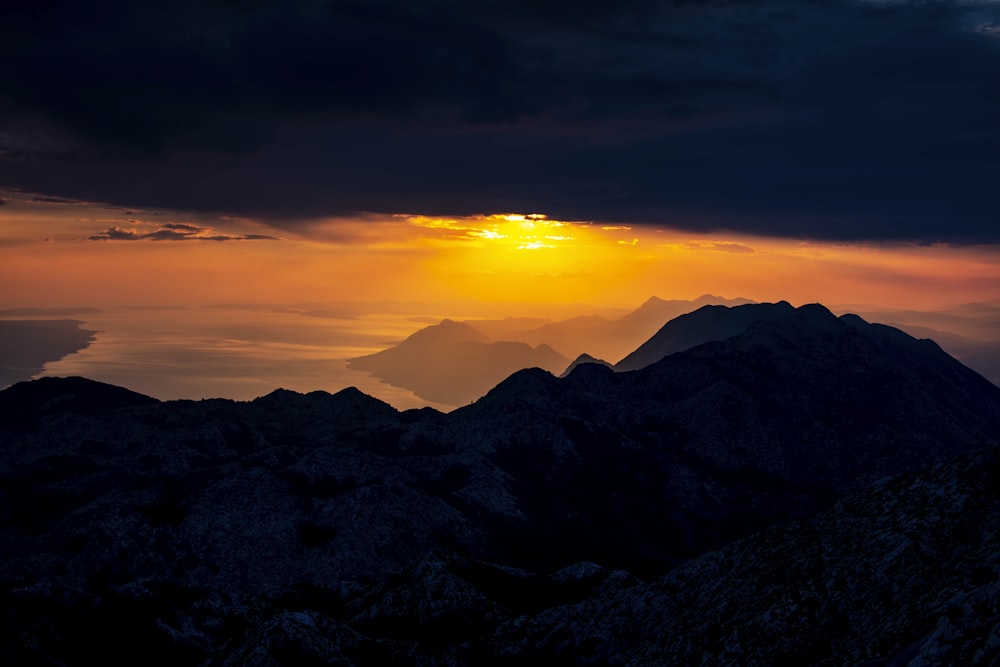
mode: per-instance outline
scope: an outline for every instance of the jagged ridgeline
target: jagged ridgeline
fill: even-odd
[[[280,390],[249,403],[220,400],[164,402],[81,378],[46,378],[0,391],[0,589],[5,621],[0,627],[3,664],[80,664],[111,659],[215,665],[659,664],[776,665],[997,664],[1000,654],[1000,390],[932,343],[814,305],[763,304],[708,312],[692,320],[712,335],[686,349],[669,323],[642,351],[682,347],[634,371],[580,362],[563,379],[536,368],[515,373],[473,404],[445,415],[430,409],[400,412],[355,390],[303,395]]]

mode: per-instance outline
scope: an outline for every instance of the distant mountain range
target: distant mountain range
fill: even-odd
[[[778,302],[687,317],[692,332],[712,318],[740,332],[666,356],[638,370],[620,373],[598,363],[582,363],[562,379],[540,369],[518,370],[473,404],[445,414],[429,409],[401,411],[355,390],[303,395],[281,390],[246,404],[225,400],[164,402],[81,378],[45,378],[0,391],[0,600],[0,656],[5,664],[78,664],[108,660],[230,665],[635,664],[796,665],[994,664],[1000,652],[1000,390],[928,341],[814,304],[797,308]],[[484,346],[456,322],[431,335]],[[676,341],[681,324],[661,328],[660,340]]]
[[[600,358],[617,361],[635,349],[668,321],[678,316],[707,305],[737,306],[753,302],[743,298],[732,299],[706,294],[692,300],[664,300],[657,297],[651,297],[635,310],[621,318],[609,320],[599,316],[585,316],[520,330],[498,329],[497,324],[505,321],[473,321],[469,323],[493,339],[513,340],[525,342],[531,345],[547,344],[569,358],[573,358],[585,353]]]
[[[780,316],[793,307],[789,303],[756,304],[745,299],[728,299],[706,294],[692,301],[651,298],[634,311],[613,321],[594,314],[551,323],[527,317],[459,322],[448,320],[421,330],[398,345],[378,353],[350,360],[348,366],[370,373],[388,383],[410,390],[427,400],[454,406],[470,403],[515,370],[537,367],[564,375],[581,363],[602,363],[620,371],[638,370],[668,355],[707,342],[724,340],[745,331],[751,323]],[[860,307],[840,307],[846,313],[863,312],[869,321],[887,322],[921,338],[931,338],[992,381],[1000,384],[1000,306],[993,302],[968,304],[940,312],[906,311],[882,311]],[[928,323],[946,328],[931,328]]]
[[[1000,384],[1000,299],[985,302],[965,304],[938,311],[893,310],[871,306],[841,307],[840,312],[853,312],[870,321],[876,321],[892,325],[918,337],[932,338],[951,354],[979,372],[996,384]]]
[[[751,303],[745,299],[726,299],[709,294],[692,301],[649,299],[634,311],[616,320],[608,320],[599,316],[584,316],[558,322],[539,324],[539,320],[516,318],[462,322],[446,320],[418,331],[397,345],[380,352],[350,359],[349,368],[366,371],[390,384],[408,389],[426,400],[458,406],[472,402],[513,372],[526,368],[537,367],[558,374],[566,370],[572,357],[592,353],[616,360],[632,351],[670,319],[706,304],[741,305]]]

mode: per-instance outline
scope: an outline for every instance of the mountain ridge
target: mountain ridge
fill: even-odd
[[[928,341],[808,304],[733,336],[676,352],[642,369],[617,373],[599,364],[580,364],[562,379],[538,368],[516,371],[475,402],[449,413],[397,409],[354,389],[304,394],[280,390],[251,401],[160,401],[79,378],[38,380],[0,391],[0,602],[8,621],[0,630],[0,654],[7,663],[81,664],[108,654],[133,661],[151,653],[182,663],[512,664],[532,660],[601,665],[618,658],[647,665],[695,662],[769,664],[781,658],[802,664],[895,659],[917,640],[927,656],[962,655],[970,665],[990,664],[999,515],[993,510],[1000,443],[1000,390]],[[959,585],[987,615],[977,624],[951,589]],[[48,406],[38,419],[8,419],[32,404]],[[877,604],[863,604],[868,589],[886,597]],[[79,404],[54,400],[66,395],[93,397]],[[982,560],[964,576],[963,557]],[[142,638],[141,647],[119,641],[122,634]],[[910,537],[928,535],[926,554]],[[705,647],[719,645],[719,655],[701,657]],[[809,639],[821,627],[822,643]]]
[[[620,360],[614,367],[617,371],[635,370],[656,362],[672,353],[681,351],[702,343],[726,339],[744,332],[756,321],[778,318],[794,309],[786,300],[772,304],[746,304],[730,308],[719,305],[706,305],[670,320],[638,348]]]
[[[669,300],[651,297],[636,309],[617,319],[610,320],[600,315],[586,315],[526,328],[519,326],[533,323],[532,319],[474,320],[461,322],[447,319],[419,330],[396,345],[375,353],[348,359],[348,368],[366,371],[385,382],[408,389],[427,400],[456,406],[471,403],[515,370],[536,366],[554,372],[565,372],[572,364],[567,354],[577,357],[594,352],[616,359],[633,349],[669,320],[681,313],[703,304],[746,305],[747,299],[731,299],[705,294],[692,301]]]

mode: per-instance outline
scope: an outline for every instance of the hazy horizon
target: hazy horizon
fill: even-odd
[[[172,305],[157,306],[0,308],[0,322],[31,320],[80,320],[82,329],[96,332],[93,341],[77,352],[45,364],[44,370],[32,377],[78,375],[132,389],[163,400],[217,398],[249,400],[281,388],[307,393],[318,389],[332,393],[353,386],[400,409],[429,406],[447,412],[457,405],[432,401],[347,366],[347,359],[372,354],[393,346],[424,327],[448,319],[474,324],[507,318],[529,318],[532,323],[561,322],[582,316],[598,316],[612,322],[636,310],[649,299],[663,295],[650,295],[619,308],[574,304],[540,309],[536,304],[521,304],[522,310],[509,304],[457,303],[448,311],[448,304],[356,303],[186,306]],[[966,303],[937,311],[908,312],[870,304],[867,308],[873,312],[899,316],[923,338],[921,324],[935,335],[939,331],[975,345],[981,373],[989,376],[994,367],[1000,368],[1000,336],[991,337],[973,329],[980,320],[969,317],[962,319],[948,311],[965,312]],[[835,312],[866,312],[863,308],[824,304]],[[581,350],[568,350],[551,341],[557,352],[572,359]],[[998,304],[995,311],[987,309],[979,319],[994,317],[1000,313]],[[948,352],[951,340],[937,340]]]
[[[175,3],[155,9],[112,0],[95,8],[71,3],[17,3],[0,11],[0,52],[12,66],[0,69],[0,309],[87,306],[105,310],[82,318],[105,330],[73,368],[104,373],[144,343],[165,375],[203,364],[225,378],[227,392],[240,390],[234,377],[275,378],[267,363],[302,364],[306,376],[346,354],[412,333],[398,318],[571,317],[586,314],[626,314],[648,298],[693,299],[706,293],[765,302],[871,304],[874,312],[939,310],[1000,298],[1000,227],[995,216],[1000,130],[994,91],[1000,64],[1000,4],[959,0],[882,2],[877,0],[590,3],[331,2]],[[264,308],[264,322],[300,331],[256,332],[250,312]],[[953,336],[947,344],[979,358],[994,354]],[[356,343],[341,338],[353,320],[368,327]],[[962,323],[931,317],[915,324],[926,329]],[[334,315],[324,341],[317,315]],[[365,321],[382,313],[392,324]]]

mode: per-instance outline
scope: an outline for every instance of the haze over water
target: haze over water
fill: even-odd
[[[84,316],[83,328],[98,331],[95,340],[86,348],[57,361],[47,363],[41,376],[79,375],[128,388],[161,399],[196,399],[221,397],[247,401],[280,388],[303,392],[322,390],[332,393],[352,385],[401,409],[434,405],[406,390],[393,387],[345,366],[346,358],[377,352],[424,326],[398,314],[362,315],[355,317],[313,317],[294,312],[231,306],[214,308],[118,308]],[[453,406],[434,406],[448,410]]]

